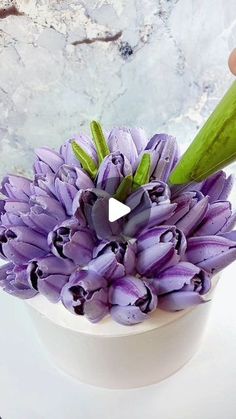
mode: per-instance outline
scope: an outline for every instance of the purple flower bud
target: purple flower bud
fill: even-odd
[[[25,225],[21,217],[22,213],[30,211],[29,210],[29,204],[25,202],[21,202],[8,199],[10,200],[2,201],[1,200],[2,205],[1,214],[1,222],[4,227],[8,227],[21,225]]]
[[[55,190],[55,182],[54,184],[55,179],[55,175],[50,172],[49,173],[42,175],[44,174],[35,174],[33,184],[32,182],[31,189],[31,195],[41,196],[41,195],[45,196],[49,196],[53,198],[55,198],[56,193]]]
[[[177,228],[181,229],[184,233],[187,237],[188,236],[193,232],[197,225],[201,222],[205,215],[208,209],[208,197],[206,197],[201,200],[194,206],[190,209],[188,213],[176,223]]]
[[[233,185],[233,180],[234,180],[232,175],[227,178],[226,175],[227,174],[223,171],[219,171],[204,181],[201,188],[201,192],[205,195],[209,195],[209,202],[212,203],[219,200],[222,201],[227,199],[232,189]]]
[[[184,217],[196,204],[204,198],[203,194],[201,192],[197,191],[185,191],[177,196],[171,201],[177,205],[175,211],[173,215],[168,221],[169,225],[174,225]]]
[[[49,233],[48,240],[49,245],[52,252],[55,256],[65,259],[66,258],[70,259],[76,264],[80,266],[86,265],[92,258],[94,245],[95,245],[94,234],[88,229],[84,227],[80,227],[77,220],[73,219],[69,219],[60,224],[61,225],[55,227],[53,231]]]
[[[186,248],[186,240],[184,234],[173,226],[158,226],[146,231],[139,236],[137,242],[138,255],[137,256],[137,269],[139,274],[148,277],[154,277],[161,271],[178,263],[185,252]]]
[[[123,178],[129,175],[132,175],[132,168],[127,158],[122,154],[118,152],[114,152],[109,155],[104,159],[99,168],[96,182],[98,187],[103,190],[112,195],[115,193]]]
[[[164,134],[156,134],[151,138],[146,147],[146,150],[150,150],[152,157],[152,165],[151,176],[153,179],[160,180],[166,182],[178,159],[178,149],[176,140],[174,137]]]
[[[204,218],[197,228],[194,233],[195,236],[214,235],[219,234],[227,230],[228,225],[229,221],[231,223],[232,214],[230,202],[226,201],[218,201],[212,204],[211,204]]]
[[[152,286],[145,281],[132,276],[125,276],[127,277],[120,278],[113,281],[109,289],[109,301],[111,305],[110,313],[113,319],[119,323],[126,325],[130,325],[139,323],[145,320],[148,316],[148,314],[155,310],[157,306],[157,296],[153,291]]]
[[[2,256],[6,258],[14,263],[18,265],[23,265],[28,263],[31,259],[41,257],[45,255],[49,250],[46,238],[38,232],[34,231],[29,228],[25,226],[15,226],[5,229],[1,228],[0,237],[0,242],[1,252]]]
[[[75,268],[75,265],[71,261],[67,260],[60,259],[52,255],[50,255],[43,258],[41,258],[31,261],[27,269],[28,277],[28,281],[32,288],[38,291],[43,295],[50,301],[54,303],[58,302],[60,299],[60,294],[63,287],[68,281],[71,274]]]
[[[60,154],[53,150],[47,147],[43,147],[35,150],[36,156],[37,154],[37,159],[34,165],[35,173],[44,175],[48,173],[56,173],[59,169],[62,164],[64,164],[64,160]]]
[[[177,204],[170,204],[170,191],[167,185],[164,182],[154,181],[138,189],[128,197],[125,203],[127,205],[132,209],[128,217],[123,232],[126,236],[131,237],[137,236],[143,228],[149,228],[162,223],[170,218],[173,214]]]
[[[56,195],[59,200],[65,208],[68,215],[72,215],[72,204],[75,197],[79,189],[85,189],[92,188],[94,185],[92,181],[86,173],[80,168],[66,165],[62,165],[58,171],[56,175],[55,182],[55,187]]]
[[[152,283],[157,293],[159,302],[158,307],[164,310],[171,311],[175,311],[185,309],[200,303],[204,302],[202,295],[207,293],[211,287],[211,282],[210,275],[192,264],[187,262],[180,262],[180,263],[163,271],[164,272],[159,273]]]
[[[72,139],[68,140],[62,145],[60,149],[60,153],[64,159],[64,160],[66,164],[72,166],[79,167],[81,166],[79,160],[76,158],[71,145],[73,141],[77,142],[83,149],[88,155],[90,155],[93,160],[97,163],[97,154],[96,149],[93,142],[91,138],[85,135],[75,135]]]
[[[210,274],[215,274],[223,269],[228,265],[233,262],[236,258],[236,242],[226,238],[219,236],[202,236],[198,237],[193,237],[188,240],[188,244],[186,254],[186,259],[190,262],[198,266],[203,269]]]
[[[10,175],[6,177],[5,177],[2,182],[2,186],[0,190],[0,192],[12,200],[26,202],[28,202],[29,198],[31,194],[31,186],[32,182],[28,179],[21,176],[18,176]]]
[[[126,128],[114,128],[110,133],[107,140],[109,149],[112,153],[117,151],[121,153],[127,157],[130,162],[132,167],[135,165],[136,160],[138,157],[138,149],[141,150],[144,146],[144,137],[140,131],[140,135],[137,135],[137,132],[133,132]],[[137,142],[137,147],[136,145]]]
[[[16,266],[13,264],[9,263],[0,268],[0,287],[2,287],[4,291],[10,294],[19,298],[26,299],[34,297],[37,293],[37,291],[33,289],[29,286],[28,279],[27,271],[26,270],[26,266]]]
[[[93,270],[103,276],[108,280],[111,280],[115,278],[119,278],[126,275],[135,274],[136,272],[136,259],[135,255],[136,251],[136,244],[128,242],[120,242],[113,241],[109,242],[101,242],[94,250],[93,255],[94,259],[88,265],[89,269]]]
[[[96,273],[88,270],[76,270],[71,276],[68,284],[65,285],[61,293],[61,299],[66,308],[74,314],[81,315],[85,315],[91,322],[95,323],[101,320],[108,312],[108,296],[107,281],[103,277]]]
[[[47,234],[50,231],[58,224],[65,220],[67,217],[65,212],[63,208],[59,202],[55,199],[49,196],[44,195],[40,196],[32,196],[30,200],[30,207],[28,212],[20,214],[24,223],[31,228],[41,233]]]

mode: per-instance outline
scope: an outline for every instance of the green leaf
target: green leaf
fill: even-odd
[[[151,159],[151,155],[149,153],[145,153],[142,158],[140,163],[136,171],[133,182],[133,190],[135,190],[142,186],[143,185],[149,182],[150,178]]]
[[[97,168],[96,164],[92,158],[83,150],[77,142],[73,141],[72,144],[72,148],[74,153],[76,157],[80,162],[85,171],[92,177],[90,178],[95,178],[97,173]]]
[[[125,177],[120,184],[115,194],[114,193],[114,198],[122,202],[125,201],[125,200],[131,191],[133,180],[133,179],[132,175],[129,175]]]
[[[93,138],[97,151],[99,163],[101,163],[106,156],[110,154],[110,151],[108,146],[104,135],[100,124],[96,121],[92,121],[90,125]]]

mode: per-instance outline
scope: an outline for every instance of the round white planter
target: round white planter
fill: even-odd
[[[84,316],[76,316],[67,311],[60,303],[55,305],[50,303],[41,295],[27,301],[28,309],[37,329],[39,335],[55,364],[63,370],[83,382],[97,386],[112,388],[128,388],[144,386],[160,381],[181,368],[197,351],[207,323],[211,302],[206,303],[184,311],[173,313],[157,310],[151,315],[149,320],[137,325],[128,327],[117,324],[109,316],[97,324],[91,324]]]

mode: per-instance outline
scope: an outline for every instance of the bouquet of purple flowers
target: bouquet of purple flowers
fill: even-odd
[[[212,277],[236,259],[236,232],[232,231],[236,218],[231,209],[231,203],[227,200],[232,187],[232,176],[227,177],[222,170],[203,181],[182,186],[171,186],[168,182],[169,176],[179,159],[178,147],[175,138],[164,134],[156,134],[149,141],[142,129],[115,128],[105,137],[99,124],[94,121],[91,125],[93,140],[84,135],[80,135],[62,145],[59,152],[43,147],[36,150],[33,180],[11,174],[2,180],[1,192],[4,196],[1,201],[0,254],[7,262],[0,270],[0,286],[7,292],[23,299],[32,298],[40,293],[53,303],[60,302],[75,315],[84,315],[92,322],[98,322],[109,313],[115,321],[128,325],[140,323],[157,308],[170,311],[181,310],[205,302],[204,295],[210,290]],[[111,223],[107,216],[107,203],[110,197],[114,197],[130,207],[131,211],[126,217]]]

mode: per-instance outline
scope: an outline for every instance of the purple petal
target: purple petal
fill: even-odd
[[[98,322],[107,315],[109,311],[108,306],[108,294],[106,289],[101,289],[96,292],[92,296],[91,300],[85,302],[84,305],[84,313],[88,320],[92,322],[93,323],[97,323]]]
[[[175,292],[171,292],[170,294],[164,295],[159,297],[158,303],[158,307],[163,310],[168,311],[176,311],[183,310],[188,308],[205,302],[201,296],[198,293],[194,292],[179,291]]]
[[[144,250],[138,254],[137,259],[137,270],[141,276],[142,275],[149,277],[153,277],[161,270],[165,269],[170,266],[172,266],[178,263],[180,258],[177,254],[172,243],[159,243],[159,245],[155,247],[155,246],[149,248]]]
[[[113,281],[109,289],[109,299],[110,303],[115,305],[117,304],[121,306],[127,306],[125,305],[135,304],[136,300],[144,296],[147,292],[144,282],[139,279],[135,277],[129,276],[125,276],[127,277],[117,279]]]
[[[200,224],[200,225],[194,233],[195,236],[208,235],[214,235],[218,233],[223,230],[231,216],[231,204],[227,201],[223,202],[216,202],[211,205],[208,210],[204,218]]]
[[[193,237],[188,240],[188,246],[186,254],[187,260],[196,265],[199,266],[210,274],[214,274],[225,268],[228,265],[233,262],[236,258],[236,243],[223,237],[219,236],[202,236],[200,237]]]
[[[194,206],[190,209],[190,211],[179,221],[178,221],[176,225],[178,229],[182,230],[185,235],[188,236],[202,220],[204,217],[208,208],[208,197],[206,197],[201,200]]]
[[[192,278],[200,272],[200,268],[193,265],[193,264],[186,262],[181,262],[176,265],[169,268],[159,273],[158,274],[156,279],[154,279],[153,284],[158,294],[159,295],[182,289],[185,284],[190,284]]]
[[[43,147],[35,150],[35,152],[38,158],[44,163],[46,163],[52,171],[56,173],[62,164],[64,164],[64,160],[59,153],[47,147]]]
[[[134,237],[138,235],[143,228],[150,228],[162,223],[170,218],[173,214],[177,204],[161,204],[145,210],[138,214],[131,217],[125,224],[123,232],[126,236],[130,237]]]
[[[142,312],[139,307],[133,306],[112,306],[110,310],[110,315],[112,316],[113,320],[123,325],[132,325],[137,324],[142,322],[149,317],[148,316],[148,315]]]

